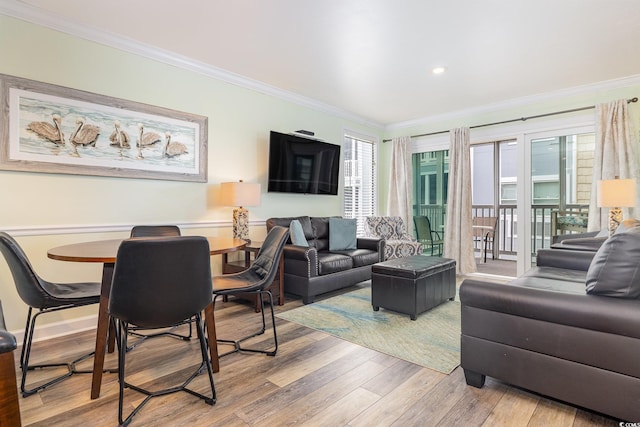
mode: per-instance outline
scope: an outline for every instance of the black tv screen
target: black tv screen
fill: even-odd
[[[270,140],[268,179],[268,192],[277,192],[337,195],[340,159],[340,146],[291,134],[287,134],[271,131]]]

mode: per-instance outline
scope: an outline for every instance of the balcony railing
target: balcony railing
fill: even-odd
[[[499,205],[497,216],[493,205],[472,205],[472,217],[498,217],[498,222],[495,239],[496,243],[495,248],[497,258],[502,255],[516,256],[517,252],[517,207],[513,205]],[[551,228],[551,211],[560,209],[560,205],[532,205],[531,244],[532,256],[536,253],[538,249],[550,247],[552,239],[553,230]],[[446,207],[438,205],[417,205],[418,215],[426,215],[430,220],[434,231],[445,231]],[[588,213],[588,205],[577,204],[563,206],[563,212],[572,213]]]

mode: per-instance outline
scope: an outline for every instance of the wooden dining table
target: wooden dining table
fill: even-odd
[[[118,249],[123,239],[113,239],[109,240],[91,241],[60,246],[48,250],[47,254],[49,258],[61,261],[102,263],[103,265],[95,345],[95,354],[92,375],[91,399],[99,398],[103,372],[109,326],[108,305],[114,268]],[[224,254],[237,251],[245,247],[247,243],[245,240],[225,237],[207,237],[211,255]],[[206,325],[213,371],[219,372],[219,365],[213,309],[213,301],[205,309],[205,321]]]

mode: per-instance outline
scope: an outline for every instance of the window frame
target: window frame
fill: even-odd
[[[356,218],[358,223],[357,230],[358,236],[364,236],[364,217],[376,215],[378,207],[378,173],[377,169],[378,147],[378,138],[346,130],[344,133],[342,146],[343,150],[342,159],[343,170],[342,175],[343,192],[342,203],[342,213],[344,218]],[[367,205],[369,209],[365,209],[362,202],[365,197],[361,190],[364,186],[354,185],[353,174],[349,175],[346,174],[354,169],[346,163],[358,160],[347,159],[347,144],[352,141],[358,143],[371,144],[371,164],[363,165],[361,170],[371,170],[371,176],[370,191],[366,196],[371,198],[370,202],[363,201]],[[353,207],[354,197],[361,201],[358,207]],[[347,200],[347,196],[351,197],[350,206]],[[348,180],[353,185],[347,185]]]

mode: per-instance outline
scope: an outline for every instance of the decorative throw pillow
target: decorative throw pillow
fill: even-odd
[[[330,217],[329,220],[329,251],[350,250],[357,248],[356,227],[356,219],[347,219]]]
[[[587,294],[634,299],[640,298],[640,228],[630,228],[626,232],[616,233],[604,242],[595,255],[588,270],[586,280]]]
[[[627,219],[623,221],[622,221],[616,229],[615,234],[628,232],[629,231],[638,228],[640,228],[640,220],[636,219]]]
[[[304,234],[302,226],[299,220],[292,220],[290,223],[289,228],[291,240],[294,245],[307,247],[309,246]]]

